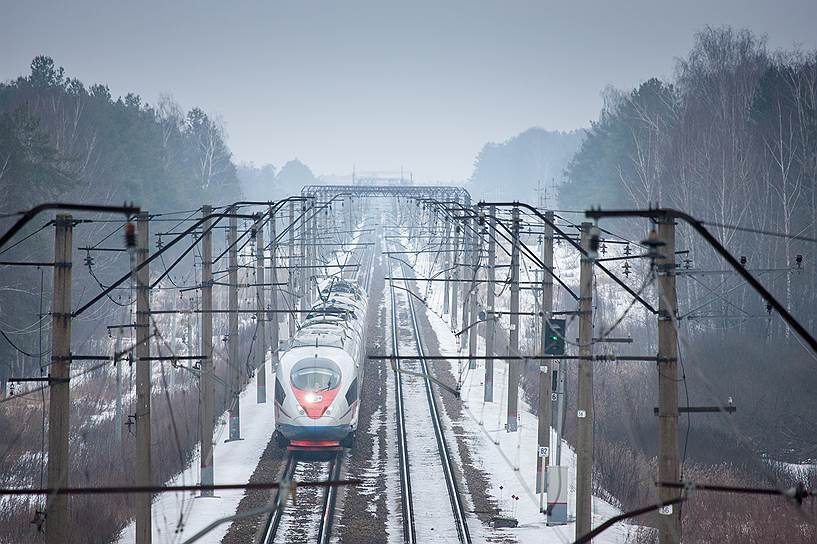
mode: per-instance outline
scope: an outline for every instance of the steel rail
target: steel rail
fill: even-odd
[[[433,425],[437,445],[456,528],[460,542],[471,544],[471,538],[466,519],[464,504],[459,490],[449,449],[443,432],[437,400],[432,388],[432,382],[429,378],[429,368],[426,362],[413,301],[411,297],[407,297],[413,336],[416,344],[425,386],[428,405]],[[404,278],[408,277],[405,265],[401,263],[401,268]],[[409,281],[404,279],[405,289],[410,289]]]
[[[402,379],[400,370],[400,362],[396,360],[395,364],[398,371],[395,373],[395,395],[397,412],[398,444],[402,507],[403,514],[402,519],[404,542],[411,544],[417,543],[414,516],[413,500],[411,490],[411,482],[405,426],[405,414],[403,400]],[[390,276],[391,313],[392,329],[392,340],[394,353],[399,353],[397,305],[393,280]]]
[[[337,494],[336,490],[330,487],[324,495],[324,502],[322,515],[318,533],[318,544],[329,544],[331,538]],[[342,471],[342,460],[344,452],[340,451],[329,461],[329,478],[332,479],[339,477]]]
[[[289,493],[289,489],[280,486],[274,500],[277,505],[270,513],[266,520],[264,532],[264,537],[262,541],[266,544],[273,544],[285,507],[285,503]],[[282,474],[281,482],[291,482],[298,462],[294,455],[288,453]]]

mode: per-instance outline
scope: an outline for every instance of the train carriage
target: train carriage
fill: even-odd
[[[276,424],[276,439],[280,445],[309,448],[352,446],[357,429],[360,394],[362,386],[365,351],[365,321],[367,309],[367,298],[365,293],[356,283],[338,278],[330,278],[321,285],[321,298],[312,306],[300,328],[280,357],[275,376],[274,397]]]

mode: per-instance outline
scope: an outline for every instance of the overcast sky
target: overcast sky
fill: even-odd
[[[766,34],[771,48],[817,48],[817,0],[646,0],[480,1],[474,0],[346,1],[93,1],[0,0],[0,79],[7,80],[26,73],[34,55],[49,55],[71,75],[87,83],[106,82],[116,96],[133,90],[153,104],[162,92],[170,93],[187,109],[196,105],[221,116],[229,134],[229,142],[237,160],[279,165],[296,156],[320,174],[350,172],[354,163],[358,170],[399,170],[402,165],[420,179],[459,180],[469,177],[475,155],[487,141],[502,141],[531,126],[565,130],[587,126],[601,108],[600,92],[608,84],[627,89],[652,76],[671,77],[675,58],[687,54],[695,31],[706,25],[728,24]]]

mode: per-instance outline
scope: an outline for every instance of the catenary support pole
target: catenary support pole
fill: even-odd
[[[514,206],[512,213],[512,240],[510,302],[510,325],[508,351],[508,355],[517,355],[519,351],[519,272],[520,260],[519,256],[520,250],[520,220],[518,207]],[[508,362],[508,387],[507,420],[506,427],[508,432],[516,432],[518,426],[517,422],[518,414],[518,393],[520,377],[519,361],[512,360]]]
[[[265,277],[264,241],[263,215],[259,213],[254,225],[256,242],[256,330],[254,342],[255,364],[257,375],[256,383],[257,403],[266,403],[266,314],[266,304],[264,291]]]
[[[308,209],[312,204],[312,198],[308,198],[302,204],[302,218],[298,225],[300,249],[298,259],[300,265],[298,277],[298,308],[303,311],[306,306],[306,302],[305,298],[306,294],[307,268],[308,264],[307,257],[307,249],[306,244],[309,232],[309,228],[307,217]]]
[[[593,362],[588,359],[581,359],[578,364],[578,382],[576,427],[577,431],[576,446],[577,465],[576,472],[576,536],[586,535],[592,528],[592,491],[591,487],[593,458]],[[580,277],[579,356],[592,356],[592,260],[584,253],[581,257]],[[581,224],[581,246],[585,251],[589,250],[589,232],[592,224],[586,222]]]
[[[443,306],[443,315],[449,315],[450,311],[450,280],[452,279],[451,268],[453,248],[452,244],[451,235],[452,226],[450,221],[443,219],[445,223],[444,227],[445,231],[444,252],[444,258],[445,268],[444,277],[446,281],[444,283]]]
[[[193,303],[194,299],[190,296],[188,308],[189,312],[186,317],[186,333],[189,363],[189,365],[193,365],[193,357],[195,353],[193,339],[193,325],[194,315],[193,310],[195,309]]]
[[[61,214],[56,216],[55,227],[52,314],[52,351],[49,384],[48,470],[48,487],[52,489],[67,487],[69,483],[69,437],[71,324],[72,238],[73,220],[71,215]],[[69,508],[69,497],[65,495],[49,494],[46,499],[47,524],[46,533],[47,544],[61,544],[70,540],[68,532]]]
[[[320,203],[316,199],[315,204],[315,211],[311,215],[311,235],[310,240],[311,258],[310,267],[308,270],[308,281],[305,287],[308,293],[307,301],[310,307],[314,302],[317,297],[315,296],[316,292],[315,285],[316,278],[319,274],[318,266],[319,266],[317,241],[318,235],[318,220],[320,216]]]
[[[122,345],[123,327],[117,327],[114,349],[114,358],[113,362],[115,366],[116,394],[114,418],[116,447],[119,454],[123,453],[122,446],[123,413],[122,368],[123,357],[117,355],[122,352]],[[121,308],[121,314],[120,323],[125,324],[126,316],[129,318],[128,308]]]
[[[665,244],[659,247],[660,256],[655,262],[657,268],[659,289],[658,334],[658,366],[659,444],[658,481],[680,481],[680,465],[678,441],[678,401],[677,332],[676,328],[677,306],[675,263],[675,225],[673,217],[664,217],[659,220],[658,229],[659,240]],[[681,529],[680,508],[676,505],[671,505],[671,513],[658,514],[659,544],[676,544],[680,542]],[[680,490],[666,487],[659,487],[659,500],[668,501],[680,496]]]
[[[136,342],[134,351],[136,362],[136,406],[135,410],[136,432],[136,486],[149,486],[153,485],[151,465],[151,394],[150,329],[150,286],[149,266],[144,266],[136,274]],[[152,539],[151,496],[148,492],[136,495],[136,544],[150,544]],[[137,215],[137,234],[136,265],[140,266],[148,259],[149,235],[149,216],[145,211]]]
[[[296,266],[295,251],[294,225],[295,217],[295,202],[290,200],[289,206],[288,254],[287,269],[287,288],[289,292],[288,297],[290,304],[290,309],[297,309],[297,303],[295,294],[297,287],[296,282],[297,275],[292,267]],[[297,324],[295,312],[290,312],[288,320],[289,339],[294,336]]]
[[[456,222],[453,226],[453,233],[451,257],[451,282],[450,292],[451,296],[450,309],[450,323],[452,330],[458,330],[458,312],[459,272],[458,255],[459,249],[460,227]]]
[[[215,392],[215,366],[213,354],[213,316],[212,241],[211,221],[209,219],[202,224],[204,234],[201,239],[202,266],[201,281],[201,329],[200,333],[201,351],[203,357],[199,384],[200,390],[200,462],[201,482],[203,486],[213,485],[214,481],[213,446],[214,426],[215,418],[214,410]],[[202,212],[204,218],[212,214],[212,207],[203,205]],[[213,490],[202,490],[200,497],[213,497]]]
[[[270,323],[269,330],[271,357],[271,371],[273,372],[277,369],[278,361],[278,353],[280,329],[280,322],[278,310],[279,306],[279,294],[277,266],[277,233],[276,218],[272,206],[269,207],[270,226],[270,284],[270,317],[266,320]]]
[[[472,243],[471,248],[471,256],[470,263],[473,269],[472,278],[475,282],[468,284],[469,292],[469,312],[470,316],[469,323],[469,356],[474,357],[477,353],[478,338],[481,327],[475,324],[478,320],[478,303],[479,285],[476,281],[478,278],[480,267],[479,257],[481,246],[481,237],[479,234],[479,226],[477,221],[472,219],[472,223],[474,230],[471,236]],[[476,369],[476,359],[471,359],[469,363],[469,368]],[[475,205],[471,211],[476,215],[478,214],[478,209]]]
[[[546,481],[543,477],[549,462],[551,435],[550,431],[552,406],[552,377],[556,371],[556,361],[551,361],[549,365],[545,362],[540,367],[538,390],[539,394],[538,439],[536,489],[537,493],[544,493]],[[553,309],[553,278],[551,274],[553,269],[553,245],[552,228],[546,223],[543,231],[541,247],[541,257],[544,268],[541,273],[541,289],[540,310],[542,314],[539,342],[539,355],[546,355],[546,336],[547,320],[551,318]],[[551,223],[553,219],[553,212],[548,211],[545,215]]]
[[[463,254],[462,263],[464,264],[462,277],[466,280],[472,280],[471,273],[471,269],[473,256],[471,244],[472,238],[471,220],[467,215],[470,210],[470,198],[466,195],[464,198],[464,211],[466,215],[463,219]],[[466,281],[460,283],[462,292],[462,311],[461,326],[463,329],[470,326],[476,316],[470,315],[471,303],[471,283]],[[476,331],[476,327],[470,327],[468,336],[464,334],[460,335],[460,350],[464,349],[470,336],[470,331]],[[469,367],[475,366],[475,361],[469,361]]]
[[[230,395],[228,399],[229,407],[229,434],[228,441],[240,440],[240,405],[239,400],[241,385],[241,364],[239,360],[238,307],[238,267],[237,244],[237,208],[232,206],[229,210],[228,246],[228,283],[228,350]]]
[[[491,233],[496,227],[494,218],[496,211],[495,206],[490,206],[488,215],[485,219],[486,223],[486,234],[488,238],[488,262],[487,266],[488,282],[486,286],[486,312],[493,312],[495,308],[495,286],[496,242],[495,237]],[[485,356],[489,357],[495,355],[496,320],[494,314],[488,313],[485,330]],[[487,359],[485,363],[484,392],[484,402],[493,402],[494,364],[493,359]]]

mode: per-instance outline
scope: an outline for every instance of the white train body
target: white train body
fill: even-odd
[[[367,312],[367,298],[365,292],[355,283],[337,278],[330,278],[323,283],[321,299],[313,305],[305,320],[280,357],[275,376],[274,395],[277,434],[279,442],[302,447],[327,447],[352,444],[357,427],[365,357],[365,324]]]

